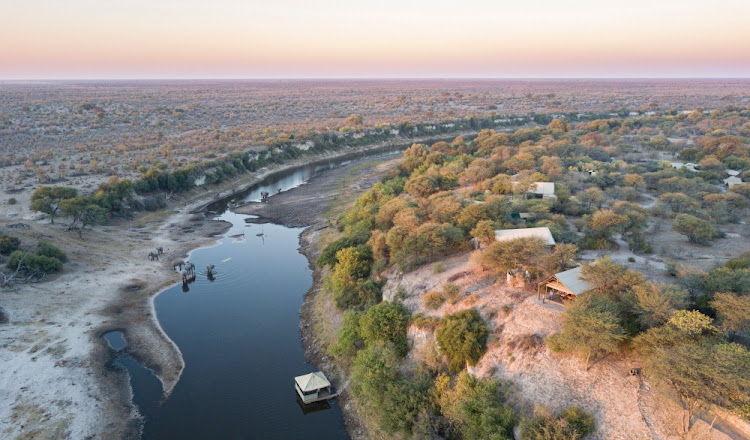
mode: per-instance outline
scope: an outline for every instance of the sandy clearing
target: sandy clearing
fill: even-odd
[[[595,415],[598,433],[592,438],[629,440],[642,439],[679,439],[681,408],[667,390],[658,390],[645,379],[629,375],[630,368],[639,366],[635,360],[622,356],[612,356],[599,361],[588,371],[584,370],[583,361],[574,355],[552,353],[542,339],[561,329],[563,308],[539,304],[535,292],[515,289],[495,282],[496,278],[476,267],[470,261],[471,253],[463,253],[439,261],[447,268],[436,275],[430,264],[403,275],[393,269],[387,274],[388,282],[384,289],[384,298],[392,301],[399,286],[406,288],[407,296],[402,302],[411,312],[434,316],[441,316],[475,306],[488,324],[491,333],[487,351],[477,365],[468,370],[479,377],[494,376],[502,380],[511,380],[518,389],[513,403],[523,412],[529,412],[537,402],[560,411],[570,405],[578,405]],[[704,415],[704,421],[696,422],[688,437],[692,439],[710,439],[745,438],[742,433],[750,432],[750,425],[730,416],[725,417],[730,427],[722,432],[716,426],[709,431],[712,415]],[[421,297],[426,292],[439,289],[448,280],[460,285],[463,297],[457,304],[444,303],[439,309],[431,311],[424,308]],[[434,344],[434,336],[412,327],[409,332],[413,355]],[[523,343],[535,334],[538,344]]]

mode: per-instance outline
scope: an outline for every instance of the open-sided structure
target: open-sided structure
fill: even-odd
[[[339,394],[331,391],[331,384],[323,373],[318,371],[304,375],[295,377],[295,388],[298,394],[304,403],[310,403],[335,397]]]
[[[557,273],[550,277],[538,285],[538,298],[544,302],[548,300],[564,302],[584,293],[591,290],[591,286],[580,278],[581,271],[581,267],[580,267]]]

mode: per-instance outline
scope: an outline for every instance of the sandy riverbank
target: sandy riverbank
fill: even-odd
[[[207,192],[192,194],[161,212],[144,214],[133,220],[94,229],[81,241],[62,224],[52,225],[29,214],[0,219],[0,228],[19,221],[28,227],[7,230],[29,242],[42,238],[50,240],[66,251],[70,260],[63,273],[41,283],[20,286],[12,290],[4,290],[1,305],[10,322],[0,325],[0,362],[3,366],[3,374],[0,378],[0,438],[136,438],[141,424],[140,416],[133,404],[127,373],[112,366],[113,354],[101,336],[108,331],[121,330],[128,343],[127,352],[153,371],[162,383],[166,397],[179,379],[184,363],[178,348],[162,330],[153,310],[153,297],[178,281],[178,274],[171,269],[171,260],[186,258],[193,249],[215,244],[217,235],[226,231],[228,224],[205,219],[195,213],[213,201],[261,181],[273,173],[284,172],[301,165],[301,161],[269,169]],[[159,262],[148,261],[146,255],[160,245],[166,252]],[[350,151],[321,157],[332,159],[354,152]]]

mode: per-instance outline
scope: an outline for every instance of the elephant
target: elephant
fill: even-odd
[[[185,271],[189,274],[194,274],[195,272],[195,266],[194,264],[190,262],[186,262],[185,265]]]
[[[148,257],[150,261],[159,260],[159,254],[154,252],[150,252],[148,255]]]
[[[214,278],[213,274],[213,270],[215,267],[215,265],[211,264],[207,264],[206,267],[207,274],[207,278],[212,281]]]
[[[179,270],[182,270],[185,263],[183,260],[179,260],[179,259],[177,260],[173,260],[172,262],[173,270],[177,269],[179,266]]]
[[[182,270],[181,273],[182,280],[183,284],[186,284],[195,280],[195,274],[188,273],[186,270]]]
[[[158,255],[162,255],[164,253],[163,248],[164,247],[158,247],[156,248]]]

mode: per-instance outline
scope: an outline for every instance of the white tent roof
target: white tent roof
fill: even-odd
[[[299,387],[303,392],[313,391],[328,387],[331,385],[324,374],[318,371],[319,372],[314,372],[304,375],[295,377],[295,381]]]
[[[592,288],[591,286],[580,278],[581,267],[579,267],[555,274],[555,278],[577,296],[584,293]]]
[[[521,238],[536,237],[542,239],[547,246],[554,246],[556,243],[548,227],[537,227],[535,228],[509,229],[497,230],[495,232],[496,241],[508,241]]]
[[[555,182],[532,182],[529,189],[529,192],[545,196],[555,196]],[[516,186],[519,182],[517,181],[513,181],[512,184]]]
[[[534,182],[532,191],[536,194],[552,196],[556,195],[555,194],[555,186],[554,182]]]
[[[724,183],[728,186],[731,187],[735,185],[741,184],[744,182],[739,177],[733,176],[727,177],[729,178],[724,179]]]

